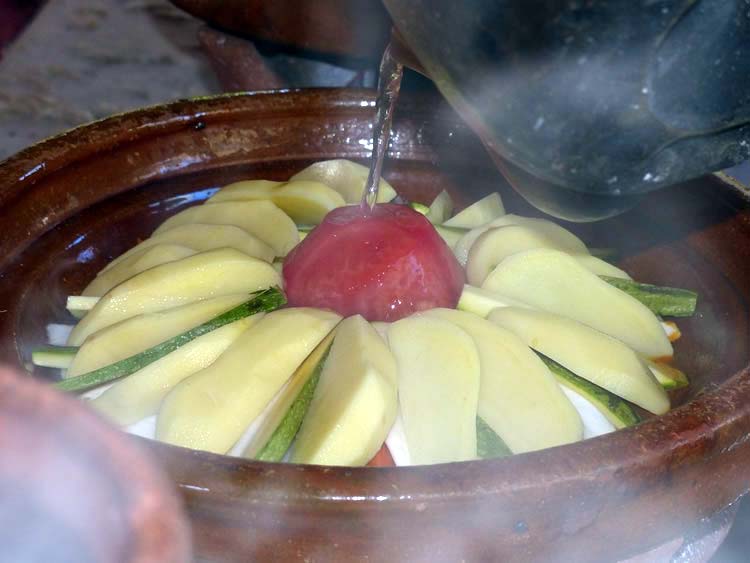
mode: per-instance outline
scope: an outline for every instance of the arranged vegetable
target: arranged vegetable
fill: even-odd
[[[602,279],[641,302],[657,315],[681,317],[692,316],[695,312],[697,304],[697,293],[687,290],[646,284],[602,275]]]
[[[218,316],[211,320],[144,351],[122,360],[76,377],[66,379],[56,384],[57,389],[67,391],[83,391],[107,383],[134,373],[197,338],[220,327],[260,312],[271,311],[283,305],[285,301],[283,294],[276,288],[271,288],[263,291],[256,292],[250,300]]]
[[[424,313],[425,317],[440,318],[453,324],[465,331],[472,339],[477,348],[480,362],[480,389],[477,413],[515,454],[578,441],[582,438],[582,425],[579,415],[561,391],[554,379],[544,365],[522,340],[511,332],[475,315],[450,309],[434,309]]]
[[[369,168],[357,163],[343,159],[335,159],[314,163],[291,177],[290,181],[318,181],[328,186],[336,191],[342,196],[346,203],[357,204],[361,202],[369,172]],[[381,178],[378,192],[377,203],[391,202],[397,195],[396,191],[386,180]]]
[[[663,414],[670,409],[669,399],[648,368],[636,353],[618,340],[571,319],[536,310],[507,307],[492,311],[488,316],[489,320],[509,330],[521,338],[528,346],[565,367],[577,375],[607,390],[656,414]]]
[[[291,452],[291,462],[325,465],[365,465],[381,447],[395,419],[398,405],[396,360],[382,339],[363,317],[357,315],[345,319],[338,328],[331,350],[321,374],[317,389]]]
[[[420,316],[413,316],[393,323],[388,330],[389,344],[397,363],[400,410],[411,459],[413,464],[427,464],[475,459],[477,454],[476,431],[476,417],[480,383],[480,368],[479,355],[474,343],[467,333],[445,320]]]
[[[98,275],[101,275],[125,260],[154,246],[165,244],[175,244],[190,248],[198,252],[202,252],[222,248],[232,248],[249,256],[257,258],[270,263],[275,255],[273,248],[258,238],[250,234],[241,228],[234,225],[197,223],[191,223],[167,229],[148,238],[124,253],[104,267]]]
[[[668,363],[680,327],[656,315],[693,315],[698,297],[693,292],[635,282],[625,271],[593,254],[575,234],[550,221],[505,213],[499,194],[492,194],[451,217],[453,202],[443,191],[430,203],[359,205],[368,169],[343,159],[312,164],[288,182],[245,180],[224,187],[203,204],[183,210],[164,222],[154,233],[103,268],[80,296],[69,296],[67,308],[82,320],[74,327],[58,324],[47,326],[49,342],[71,344],[37,349],[31,356],[36,365],[62,368],[61,390],[88,391],[82,398],[118,425],[143,434],[149,424],[157,439],[181,446],[262,460],[333,465],[411,465],[499,457],[570,443],[639,423],[634,404],[659,415],[671,407],[666,392],[690,384],[684,373]],[[394,199],[396,192],[382,182],[379,201]]]
[[[271,403],[272,413],[266,416],[261,427],[257,429],[252,439],[244,448],[244,456],[264,461],[280,461],[285,456],[298,432],[304,418],[308,411],[331,347],[336,329],[325,338],[320,343],[298,368],[276,400]]]
[[[337,191],[318,181],[310,180],[300,180],[283,183],[271,182],[259,180],[237,182],[224,187],[211,197],[207,203],[242,201],[267,200],[272,202],[285,213],[297,224],[317,224],[321,222],[327,213],[336,208],[347,204]]]
[[[145,271],[123,282],[104,295],[76,326],[69,336],[68,344],[79,346],[91,334],[113,324],[139,314],[161,311],[177,306],[216,296],[241,293],[247,293],[280,285],[280,276],[268,263],[247,256],[233,249],[219,249],[201,253],[176,261],[160,265]]]
[[[673,353],[672,347],[657,317],[643,304],[629,295],[617,289],[586,269],[568,254],[552,249],[534,249],[511,256],[498,265],[486,279],[481,287],[521,301],[538,309],[576,320],[620,340],[638,352],[650,358],[671,357]]]
[[[259,200],[257,201],[235,201],[211,203],[188,208],[169,218],[153,232],[157,235],[175,227],[197,223],[217,224],[238,226],[250,234],[258,238],[273,248],[276,255],[285,256],[299,241],[297,228],[292,219],[270,201]]]
[[[156,437],[171,444],[225,454],[239,439],[250,424],[264,409],[269,402],[281,389],[297,368],[327,334],[337,325],[341,317],[330,312],[314,309],[290,308],[269,313],[255,325],[254,330],[249,330],[240,335],[218,359],[206,368],[192,375],[175,386],[163,401],[157,421]]]
[[[581,395],[597,408],[614,427],[618,429],[629,427],[641,422],[640,418],[628,403],[616,395],[580,377],[556,362],[540,354],[542,360],[557,380],[559,384]]]

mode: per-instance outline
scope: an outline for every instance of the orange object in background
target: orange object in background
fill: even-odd
[[[367,464],[368,467],[395,467],[395,463],[385,443],[382,446],[371,460]]]

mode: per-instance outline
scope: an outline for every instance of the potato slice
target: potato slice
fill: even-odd
[[[573,256],[579,264],[598,276],[607,276],[624,279],[632,279],[628,273],[621,269],[595,256],[589,255],[574,254]]]
[[[161,244],[153,246],[133,255],[116,266],[96,276],[80,294],[86,296],[102,296],[112,288],[126,280],[150,268],[187,257],[196,254],[195,250],[181,245],[173,244]]]
[[[365,465],[381,447],[395,419],[398,407],[397,386],[397,370],[395,358],[374,328],[359,315],[345,319],[338,328],[330,353],[324,367],[314,395],[292,450],[291,462],[312,464],[355,466]]]
[[[198,252],[202,252],[222,248],[233,248],[250,256],[269,262],[273,260],[275,254],[273,249],[261,240],[238,227],[231,225],[192,223],[168,229],[150,237],[119,256],[102,269],[100,275],[127,258],[148,248],[162,244],[176,244],[190,248]]]
[[[520,301],[503,296],[495,292],[490,291],[467,284],[465,284],[457,305],[457,309],[468,312],[481,317],[486,317],[491,310],[500,307],[506,307],[510,306],[531,308],[530,306]]]
[[[477,201],[443,223],[444,226],[457,228],[472,229],[488,223],[505,214],[505,210],[499,193],[494,192]]]
[[[121,426],[132,424],[146,417],[157,413],[163,399],[175,385],[189,376],[210,365],[248,328],[262,318],[263,312],[228,324],[201,336],[181,346],[173,352],[118,381],[89,404],[112,421]]]
[[[155,230],[153,234],[159,234],[169,229],[186,224],[201,223],[234,225],[255,236],[272,247],[277,255],[283,256],[300,241],[295,223],[271,201],[258,200],[252,201],[208,203],[186,209],[169,218]]]
[[[544,219],[532,218],[507,213],[484,225],[468,231],[453,247],[454,253],[460,263],[465,267],[470,249],[476,240],[485,232],[491,228],[515,225],[522,225],[538,232],[547,238],[556,242],[557,247],[563,249],[572,254],[589,254],[587,247],[580,239],[568,230],[553,222]]]
[[[127,358],[199,325],[248,300],[248,294],[233,294],[203,300],[163,311],[138,315],[112,325],[90,335],[78,350],[65,376],[71,377],[83,374]]]
[[[486,279],[482,287],[528,304],[535,308],[574,319],[620,340],[635,350],[651,358],[672,356],[672,347],[657,317],[644,305],[634,298],[610,285],[582,266],[568,254],[553,249],[535,249],[510,256],[498,265]]]
[[[293,219],[295,223],[302,225],[318,225],[329,211],[347,204],[338,192],[320,182],[302,180],[285,183],[275,183],[270,187],[266,181],[249,181],[232,184],[222,189],[209,199],[208,203],[231,201],[246,201],[266,199],[271,201]]]
[[[441,224],[449,218],[453,210],[453,201],[447,191],[443,190],[434,198],[427,211],[426,216],[429,221],[434,224]]]
[[[346,159],[334,159],[315,163],[291,177],[290,181],[301,181],[301,180],[322,182],[339,193],[348,204],[357,204],[361,202],[369,172],[368,168],[362,165]],[[378,193],[377,202],[388,202],[395,198],[397,193],[389,183],[381,178]]]
[[[388,331],[389,345],[396,359],[398,369],[399,403],[411,460],[415,464],[428,464],[476,459],[476,419],[480,380],[480,365],[477,347],[467,333],[454,325],[443,320],[419,315],[414,315],[390,324]]]
[[[577,375],[607,390],[656,414],[663,414],[670,409],[669,398],[645,364],[634,351],[618,340],[571,319],[542,311],[509,307],[492,311],[489,315],[489,320],[513,332],[531,347],[565,367]]]
[[[466,266],[467,281],[472,285],[480,286],[492,270],[507,257],[520,252],[537,248],[552,248],[564,251],[568,248],[556,237],[551,236],[543,230],[525,225],[510,225],[490,228],[478,237],[469,250]]]
[[[545,365],[523,341],[511,332],[473,314],[450,309],[434,309],[424,313],[425,317],[437,318],[450,322],[467,332],[476,345],[479,354],[481,378],[477,413],[507,445],[514,454],[551,447],[581,440],[583,435],[582,422],[576,410],[566,397]]]
[[[336,325],[340,319],[338,315],[321,310],[304,308],[288,308],[269,313],[251,329],[242,334],[211,366],[194,374],[177,385],[164,400],[157,419],[157,439],[177,445],[218,453],[226,453],[242,435],[245,430],[274,397],[298,367],[319,343]]]
[[[129,279],[112,289],[81,319],[69,336],[68,345],[80,346],[87,337],[97,331],[131,317],[145,313],[155,312],[217,296],[241,293],[248,293],[281,284],[280,276],[268,263],[249,257],[234,249],[219,249],[201,253],[176,261],[156,266]]]

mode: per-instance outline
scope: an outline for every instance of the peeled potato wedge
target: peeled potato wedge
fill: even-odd
[[[466,332],[444,320],[418,315],[414,315],[391,324],[388,329],[389,346],[395,357],[398,369],[399,405],[412,463],[418,465],[475,459],[477,455],[476,430],[477,405],[480,385],[480,368],[479,355],[475,344]]]
[[[492,270],[507,257],[520,252],[537,248],[552,248],[564,251],[568,248],[558,237],[553,237],[541,230],[527,225],[509,225],[490,228],[480,235],[470,247],[466,264],[466,273],[468,283],[476,286],[480,286]]]
[[[361,202],[369,172],[368,168],[362,165],[346,159],[334,159],[315,163],[291,177],[290,181],[318,181],[328,186],[338,192],[348,204],[357,204]],[[381,178],[378,192],[377,203],[388,202],[397,196],[396,192],[388,182]]]
[[[104,295],[73,329],[68,340],[68,345],[80,346],[87,337],[97,331],[131,317],[144,313],[155,312],[217,296],[241,293],[248,293],[281,284],[280,276],[272,266],[258,259],[249,257],[233,249],[219,249],[193,255],[183,259],[160,265],[140,273],[117,286]]]
[[[248,181],[231,184],[222,189],[209,199],[208,203],[235,201],[270,200],[291,218],[295,223],[303,225],[318,225],[329,211],[347,204],[338,192],[321,182],[310,180],[301,180],[281,183],[262,181]]]
[[[516,225],[521,225],[534,230],[547,239],[555,242],[556,247],[572,254],[589,254],[587,247],[577,236],[554,222],[543,219],[533,218],[511,214],[507,214],[499,217],[486,224],[468,231],[453,247],[454,253],[460,263],[465,266],[467,262],[469,252],[475,241],[485,232],[491,228]]]
[[[65,376],[74,377],[119,361],[134,355],[199,325],[219,315],[248,300],[248,294],[231,294],[203,300],[162,311],[137,315],[107,327],[90,335],[79,348]]]
[[[513,453],[527,452],[578,441],[584,436],[582,422],[576,410],[564,394],[548,369],[535,353],[515,334],[473,314],[450,309],[434,309],[424,313],[424,316],[445,320],[461,328],[473,339],[479,354],[481,379],[477,413],[500,437]]]
[[[395,419],[398,408],[397,371],[395,358],[374,328],[361,315],[346,318],[339,326],[330,352],[325,364],[314,395],[293,447],[291,457],[291,462],[327,465],[361,466],[366,464],[382,446]]]
[[[273,260],[275,254],[273,249],[261,240],[238,227],[231,225],[193,223],[170,228],[154,235],[143,241],[112,261],[100,271],[100,275],[131,256],[153,246],[164,244],[175,244],[187,247],[199,252],[223,248],[233,248],[250,256],[269,262]]]
[[[434,198],[427,211],[426,216],[429,221],[434,224],[440,224],[449,218],[453,210],[453,201],[447,191],[443,190]]]
[[[210,365],[247,329],[263,317],[263,312],[236,321],[196,338],[167,355],[115,383],[89,404],[105,416],[120,426],[125,426],[157,413],[163,399],[175,385],[189,376]]]
[[[597,257],[586,254],[574,254],[573,256],[579,264],[598,276],[607,276],[624,279],[632,279],[628,273],[621,269]]]
[[[652,358],[671,357],[673,353],[672,347],[657,317],[644,305],[634,298],[607,283],[581,265],[571,255],[552,249],[535,249],[509,256],[493,270],[483,283],[483,288],[526,303],[537,309],[571,318],[616,338],[647,357]]]
[[[499,193],[493,192],[464,209],[443,223],[443,226],[466,229],[472,229],[488,223],[505,214],[505,210]]]
[[[235,201],[208,203],[186,209],[169,218],[155,230],[153,234],[160,234],[169,229],[179,226],[200,223],[233,225],[241,228],[250,234],[258,238],[273,248],[276,255],[283,256],[299,242],[298,232],[295,224],[292,219],[271,202],[262,200],[254,201]]]
[[[187,257],[196,254],[195,250],[181,245],[173,244],[160,244],[145,249],[141,252],[134,254],[121,262],[116,266],[96,276],[81,293],[81,295],[101,297],[112,288],[126,280],[150,268]]]
[[[529,346],[565,367],[575,374],[611,392],[656,414],[665,414],[670,408],[669,398],[648,367],[633,350],[618,340],[571,319],[546,312],[509,307],[492,311],[489,315],[489,320],[509,330],[518,336]]]
[[[289,308],[268,313],[254,326],[239,337],[214,363],[179,383],[165,398],[157,419],[157,439],[176,445],[218,453],[226,453],[237,441],[252,422],[265,408],[299,366],[318,344],[339,322],[340,316],[322,310],[302,308]]]

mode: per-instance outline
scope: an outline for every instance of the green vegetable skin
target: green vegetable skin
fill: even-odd
[[[324,365],[333,341],[331,340],[325,352],[316,366],[311,376],[302,388],[289,409],[267,443],[257,455],[255,459],[262,461],[275,462],[281,461],[289,448],[300,428],[316,389]]]
[[[42,367],[48,367],[65,369],[69,367],[78,349],[77,347],[67,346],[43,346],[36,349],[32,352],[32,364]]]
[[[252,293],[252,298],[246,302],[198,326],[137,354],[120,361],[82,375],[64,380],[56,384],[56,388],[65,391],[83,391],[131,374],[174,351],[181,346],[199,337],[220,327],[245,317],[261,312],[267,312],[277,309],[286,303],[285,297],[279,288],[275,287]]]
[[[480,459],[487,459],[503,457],[512,455],[511,451],[505,443],[492,429],[484,420],[477,416],[476,420],[477,442],[477,454]]]
[[[581,394],[588,400],[618,429],[628,427],[641,422],[640,418],[626,401],[604,389],[576,375],[561,365],[541,354],[537,354],[547,366],[559,384]]]
[[[654,313],[658,315],[681,317],[692,316],[695,312],[698,296],[695,292],[683,289],[646,284],[607,276],[599,276],[606,282],[630,295],[645,305]]]

